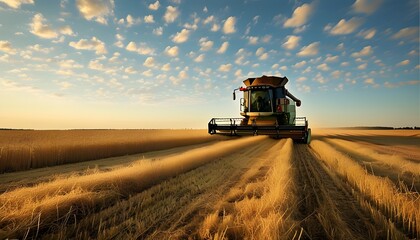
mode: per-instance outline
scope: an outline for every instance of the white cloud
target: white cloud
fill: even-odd
[[[5,52],[9,54],[13,54],[12,55],[16,54],[16,50],[12,47],[12,44],[8,41],[0,41],[0,51]]]
[[[46,54],[50,53],[53,49],[54,48],[42,48],[41,45],[37,44],[30,46],[28,46],[28,50],[29,49],[33,51],[40,52]]]
[[[172,39],[173,42],[178,43],[182,43],[187,41],[189,37],[190,31],[191,30],[183,29],[182,28],[181,32],[177,32],[173,38]]]
[[[286,42],[282,44],[283,48],[290,50],[295,49],[299,44],[299,40],[300,42],[301,37],[292,35],[290,35],[286,37]]]
[[[269,43],[271,40],[272,36],[270,35],[266,35],[260,40],[264,43]]]
[[[336,62],[337,61],[339,57],[337,56],[332,56],[330,55],[326,57],[325,61],[328,62]]]
[[[200,38],[199,43],[201,52],[202,51],[206,51],[210,50],[213,46],[214,42],[210,40],[207,40],[207,38]]]
[[[125,40],[125,39],[122,35],[117,33],[116,36],[115,34],[116,39],[120,41]]]
[[[315,42],[313,43],[312,43],[307,46],[302,47],[300,51],[300,52],[297,53],[298,56],[303,56],[301,57],[309,56],[313,56],[318,54],[319,50],[319,42]]]
[[[376,33],[376,29],[372,28],[373,29],[364,30],[359,32],[357,35],[363,37],[363,38],[368,40],[373,38],[374,37]]]
[[[142,45],[138,47],[136,43],[131,41],[126,47],[126,50],[133,52],[137,52],[138,54],[145,55],[150,55],[154,54],[155,49],[146,46],[145,44],[140,44]]]
[[[188,75],[186,71],[185,70],[181,70],[183,71],[180,71],[178,75],[179,79],[187,79],[188,77]]]
[[[0,62],[8,62],[10,59],[10,55],[6,54],[5,54],[1,56],[0,57]]]
[[[404,66],[409,64],[410,62],[411,61],[407,59],[405,60],[404,60],[398,63],[396,66]]]
[[[407,54],[410,56],[415,56],[419,55],[418,51],[416,50],[412,50]]]
[[[249,36],[247,37],[248,39],[248,44],[252,45],[256,45],[258,43],[258,39],[260,39],[256,36]]]
[[[302,76],[302,77],[297,78],[296,81],[299,82],[303,82],[307,80],[307,77]]]
[[[59,30],[61,34],[71,36],[75,36],[75,34],[72,29],[69,25],[61,27],[60,26]]]
[[[205,55],[203,54],[201,54],[195,58],[194,61],[197,62],[202,62],[204,59]]]
[[[369,78],[365,79],[364,83],[372,85],[376,84],[375,83],[375,82],[373,78]]]
[[[79,11],[85,19],[90,20],[94,20],[102,24],[107,24],[105,17],[109,15],[113,14],[114,4],[114,0],[77,0],[76,5]]]
[[[365,70],[367,67],[367,63],[365,63],[360,65],[356,68],[360,70]]]
[[[21,5],[24,4],[34,4],[34,1],[32,0],[0,0],[0,2],[2,2],[9,6],[10,7],[15,9],[20,8]]]
[[[232,64],[224,64],[220,65],[220,66],[218,70],[222,72],[229,72],[232,68]]]
[[[210,23],[215,21],[215,17],[212,15],[210,16],[209,16],[205,19],[203,20],[203,24],[206,25]]]
[[[265,51],[265,49],[261,47],[257,49],[255,55],[257,56],[261,56]]]
[[[97,60],[91,60],[89,63],[88,67],[91,69],[101,71],[105,71],[105,69],[102,63],[98,62],[100,61],[96,59]]]
[[[157,1],[154,3],[149,4],[148,8],[151,10],[155,11],[159,9],[160,5],[160,3],[161,2]]]
[[[211,26],[213,27],[210,29],[212,32],[216,32],[220,29],[220,25],[219,25],[215,23]]]
[[[153,73],[151,69],[149,69],[147,70],[142,72],[142,75],[146,77],[152,77],[153,75]]]
[[[161,27],[157,27],[159,28],[153,29],[153,34],[158,35],[156,36],[161,36],[163,33],[163,28]]]
[[[107,61],[112,62],[117,62],[119,57],[121,54],[118,52],[114,52],[112,57]]]
[[[306,61],[303,61],[299,62],[293,65],[295,68],[300,68],[306,65],[307,62]]]
[[[226,34],[231,34],[236,32],[235,26],[236,22],[236,18],[232,16],[228,18],[227,19],[224,23],[223,28],[223,32]]]
[[[154,67],[155,63],[155,61],[153,57],[149,57],[144,61],[143,66],[150,68]]]
[[[235,71],[234,75],[239,78],[242,78],[243,76],[242,70],[241,69],[237,69],[239,70]]]
[[[255,55],[259,57],[260,60],[264,60],[268,59],[269,56],[268,53],[266,53],[264,48],[261,47],[257,49]]]
[[[391,37],[394,39],[407,39],[415,41],[419,41],[419,27],[408,27],[400,30]]]
[[[219,49],[217,51],[218,54],[222,54],[225,53],[229,46],[229,43],[227,42],[223,42]]]
[[[329,71],[330,69],[326,63],[323,63],[319,65],[318,64],[317,69],[324,71]]]
[[[360,13],[371,14],[376,11],[381,4],[382,4],[383,0],[356,0],[352,7],[355,12]]]
[[[179,50],[180,49],[176,46],[172,47],[168,46],[165,49],[165,54],[169,56],[174,57],[178,56]]]
[[[291,18],[290,18],[285,21],[283,26],[286,27],[299,27],[305,24],[308,20],[314,8],[312,4],[303,4],[295,9]]]
[[[46,20],[41,13],[37,13],[33,18],[31,23],[30,24],[31,29],[30,32],[42,38],[50,39],[52,38],[56,38],[58,37],[58,33],[53,30],[49,25],[43,23],[46,21]]]
[[[166,23],[171,23],[175,21],[179,15],[179,12],[177,8],[172,6],[168,6],[166,9],[166,11],[163,18]]]
[[[373,52],[372,47],[370,46],[365,46],[361,51],[352,53],[351,56],[355,58],[358,58],[368,56],[372,54]]]
[[[127,26],[128,27],[130,27],[136,24],[138,24],[142,21],[141,20],[140,18],[133,18],[129,13],[126,18]],[[153,21],[153,17],[152,15],[152,19]],[[145,18],[146,20],[146,17]]]
[[[337,79],[341,76],[341,71],[340,70],[336,70],[332,72],[331,75],[333,77]]]
[[[144,22],[147,23],[154,23],[154,19],[153,15],[148,15],[144,17]]]
[[[344,35],[352,33],[357,30],[359,26],[363,23],[363,20],[359,18],[354,17],[347,21],[345,19],[341,19],[334,27],[327,25],[325,29],[328,31],[329,29],[330,34],[335,35]]]
[[[161,68],[162,71],[170,71],[171,69],[170,65],[171,64],[168,63],[164,64]]]
[[[69,45],[70,46],[76,49],[87,50],[94,50],[97,55],[102,54],[106,54],[107,52],[105,45],[105,43],[95,37],[93,37],[89,40],[90,39],[81,39],[77,42],[70,42]]]

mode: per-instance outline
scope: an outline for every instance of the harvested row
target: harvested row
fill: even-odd
[[[90,215],[80,221],[76,224],[65,227],[54,233],[51,237],[56,239],[62,236],[79,239],[107,239],[111,238],[120,239],[186,239],[190,237],[199,237],[198,228],[204,219],[206,213],[211,212],[214,206],[238,181],[244,175],[250,171],[254,172],[254,166],[258,166],[265,158],[257,158],[264,155],[266,151],[276,145],[277,141],[267,138],[263,138],[259,142],[247,145],[244,149],[209,163],[198,168],[165,181],[101,211]]]
[[[29,130],[0,130],[0,173],[26,170],[31,169],[92,160],[158,150],[213,141],[222,138],[209,136],[207,132],[203,130],[62,130],[64,131],[56,130],[37,131]]]
[[[419,192],[420,188],[420,163],[408,160],[398,155],[394,155],[379,153],[368,147],[363,146],[357,143],[345,140],[330,138],[323,140],[330,144],[340,151],[346,154],[356,161],[362,166],[371,174],[378,176],[386,177],[393,181],[393,182],[401,191],[406,192],[412,191],[413,192]]]
[[[420,210],[418,207],[420,204],[420,196],[418,192],[400,192],[396,186],[388,179],[369,174],[366,170],[355,161],[347,156],[336,150],[330,145],[324,142],[315,139],[311,144],[311,148],[317,153],[319,157],[329,168],[340,176],[353,187],[357,189],[365,198],[366,201],[379,210],[385,213],[386,217],[397,225],[401,225],[405,232],[412,237],[420,237]]]
[[[346,140],[345,140],[331,138],[326,141],[338,146],[354,154],[358,154],[375,160],[376,161],[381,162],[397,170],[397,172],[404,173],[408,172],[416,175],[420,175],[420,163],[413,162],[406,159],[400,156],[396,155],[382,154],[375,151],[367,147],[362,146],[359,144]]]
[[[185,172],[238,150],[259,141],[264,137],[251,137],[216,143],[210,146],[187,151],[182,154],[157,161],[141,161],[131,166],[113,170],[108,172],[102,172],[81,176],[76,176],[38,185],[33,187],[25,187],[0,195],[0,228],[8,233],[22,234],[22,230],[37,228],[49,225],[75,208],[84,211],[106,205],[120,198],[143,190],[163,180]]]
[[[302,235],[303,239],[362,239],[368,235],[370,240],[375,238],[375,234],[374,229],[369,222],[366,215],[360,207],[342,185],[334,181],[333,177],[322,166],[319,161],[308,148],[307,146],[295,146],[293,154],[294,178],[296,185],[295,193],[298,200],[294,218],[300,222],[300,226],[303,230]]]
[[[257,239],[263,236],[267,239],[279,239],[290,238],[297,232],[293,232],[293,223],[289,218],[290,213],[289,204],[293,202],[293,197],[289,192],[293,183],[290,181],[291,155],[293,144],[291,139],[281,141],[270,149],[263,155],[258,158],[262,159],[252,169],[245,173],[236,185],[232,187],[228,193],[218,202],[210,213],[205,218],[199,228],[199,234],[200,238],[209,239]]]

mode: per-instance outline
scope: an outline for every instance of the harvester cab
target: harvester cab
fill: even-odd
[[[243,96],[240,100],[240,113],[244,118],[212,118],[208,124],[208,132],[211,134],[221,134],[238,135],[242,134],[265,135],[270,135],[277,138],[291,138],[296,141],[309,143],[311,136],[311,130],[308,126],[308,122],[306,117],[296,117],[296,107],[301,106],[301,101],[291,94],[285,87],[288,81],[287,77],[265,76],[255,78],[249,78],[243,81],[245,87],[234,89],[233,98],[235,100],[237,91],[242,92]]]

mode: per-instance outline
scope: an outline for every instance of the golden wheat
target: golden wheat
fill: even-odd
[[[405,229],[415,234],[419,237],[420,221],[420,195],[416,192],[409,192],[405,193],[399,192],[395,185],[387,179],[368,174],[365,169],[351,159],[336,150],[328,144],[318,140],[314,140],[310,145],[323,161],[332,169],[338,173],[363,193],[373,200],[373,202],[387,212],[391,220],[396,221],[396,222],[401,221]]]
[[[158,150],[187,145],[202,143],[211,141],[221,138],[209,136],[206,131],[202,130],[48,130],[44,131],[14,130],[1,130],[0,135],[0,173],[25,170],[30,169],[91,160],[110,157]]]

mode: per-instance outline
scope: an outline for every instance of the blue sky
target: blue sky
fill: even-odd
[[[239,101],[232,101],[232,89],[239,87],[244,79],[264,75],[288,76],[288,90],[303,101],[297,115],[308,117],[312,127],[363,126],[420,126],[419,4],[417,0],[357,0],[273,1],[241,0],[229,1],[171,0],[158,1],[70,0],[55,1],[43,0],[0,0],[0,127],[11,128],[58,129],[77,128],[206,128],[210,117],[239,117]]]

